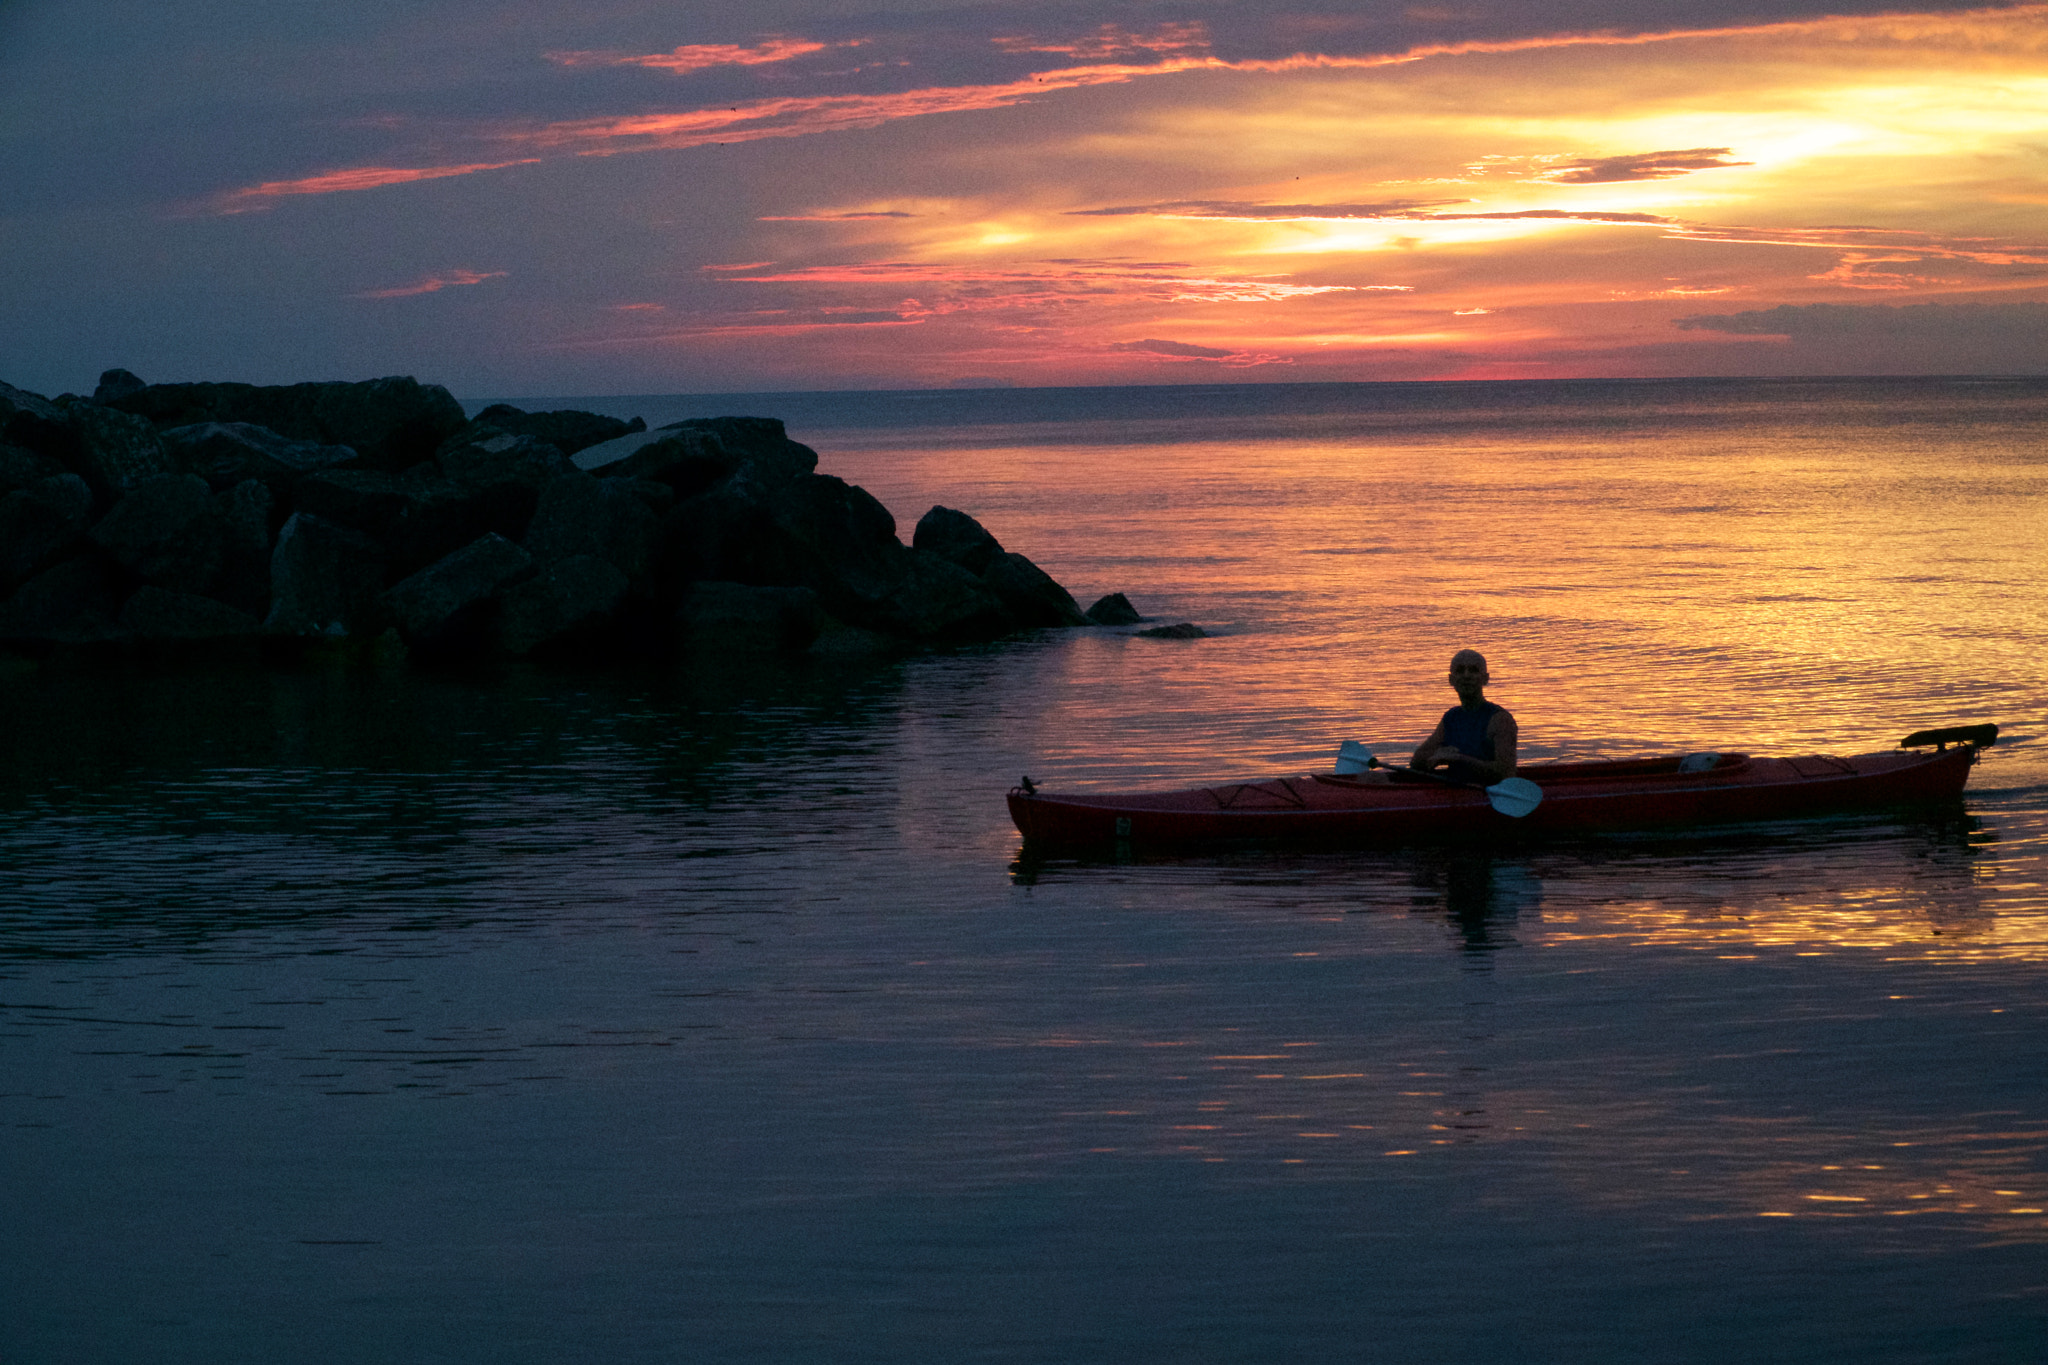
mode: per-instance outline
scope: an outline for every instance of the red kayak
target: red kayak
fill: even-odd
[[[1572,833],[1807,816],[1841,811],[1955,800],[1982,748],[1996,741],[1996,725],[1973,725],[1910,734],[1896,750],[1841,757],[1817,755],[1771,758],[1726,753],[1526,766],[1517,774],[1541,791],[1522,804],[1490,799],[1488,790],[1394,771],[1353,775],[1321,773],[1160,793],[1061,796],[1042,792],[1027,779],[1007,794],[1012,819],[1026,838],[1056,845],[1128,840],[1165,845],[1234,838],[1332,843],[1389,843],[1446,838],[1497,838],[1513,833]]]

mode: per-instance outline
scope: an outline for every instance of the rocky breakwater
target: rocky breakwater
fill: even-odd
[[[852,652],[987,640],[1029,628],[1127,624],[1139,619],[1119,593],[1083,613],[1067,590],[960,511],[933,507],[905,546],[890,513],[863,489],[816,471],[816,452],[787,438],[780,420],[755,417],[702,418],[658,429],[575,411],[529,413],[501,404],[470,419],[445,389],[406,378],[280,386],[208,383],[150,385],[117,369],[90,396],[48,399],[0,384],[0,644],[18,650],[252,643],[273,650],[400,641],[418,658]]]

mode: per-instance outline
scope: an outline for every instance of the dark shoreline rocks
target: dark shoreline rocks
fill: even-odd
[[[0,647],[22,652],[252,647],[273,655],[362,646],[385,658],[401,642],[415,659],[844,656],[982,642],[1033,629],[1135,624],[1143,619],[1119,593],[1083,612],[1064,587],[961,511],[934,506],[904,544],[892,514],[863,489],[816,470],[818,456],[771,418],[739,416],[684,421],[659,429],[576,410],[530,413],[500,403],[470,419],[446,389],[407,378],[272,386],[220,383],[150,385],[124,370],[108,370],[92,397],[43,398],[0,383]]]

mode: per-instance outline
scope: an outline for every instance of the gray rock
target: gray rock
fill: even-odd
[[[1134,632],[1135,636],[1158,639],[1192,639],[1209,638],[1209,633],[1193,623],[1184,622],[1176,624],[1151,628]]]
[[[274,500],[267,486],[252,477],[214,496],[215,507],[222,530],[223,550],[221,571],[210,590],[212,594],[238,608],[260,616],[266,613],[270,595],[271,532]]]
[[[204,423],[167,429],[161,435],[171,459],[179,469],[199,475],[218,491],[255,477],[281,494],[302,476],[355,461],[357,453],[352,447],[293,440],[262,427],[246,423]]]
[[[534,558],[512,542],[492,532],[400,581],[386,595],[386,603],[401,634],[409,644],[447,644],[469,634],[461,615],[494,595],[501,587],[532,568]]]
[[[609,620],[628,589],[627,576],[606,559],[591,555],[573,555],[544,565],[534,577],[505,589],[500,606],[499,641],[503,650],[514,655],[525,655],[586,636]]]
[[[16,445],[0,443],[0,492],[9,492],[32,485],[46,478],[65,473],[65,466],[57,460]]]
[[[137,416],[97,404],[81,402],[71,406],[68,416],[81,441],[78,469],[100,498],[117,500],[145,482],[173,472],[173,464],[161,438],[150,423]]]
[[[120,368],[113,368],[103,372],[93,395],[93,402],[106,403],[112,400],[127,397],[148,387],[146,383],[131,372]]]
[[[814,449],[789,439],[781,419],[743,416],[726,416],[686,420],[661,427],[662,432],[696,432],[713,438],[737,468],[760,483],[771,485],[815,473],[818,458]]]
[[[695,654],[722,655],[800,652],[812,644],[825,623],[816,594],[807,588],[757,586],[731,582],[713,581],[695,583],[677,608],[677,626],[686,644]]]
[[[45,477],[0,498],[0,593],[17,587],[83,534],[90,522],[94,498],[84,481],[74,474],[65,473]]]
[[[813,588],[828,613],[861,626],[897,591],[909,571],[906,557],[911,553],[896,539],[894,519],[884,506],[864,490],[832,476],[805,475],[776,488],[764,500],[774,535],[757,547],[758,557],[749,574],[737,575],[743,580]]]
[[[64,410],[43,397],[0,383],[0,440],[57,460],[68,468],[77,464],[81,450],[80,436],[69,420]]]
[[[1140,623],[1145,619],[1122,593],[1112,593],[1099,598],[1085,613],[1089,621],[1098,626],[1120,626]]]
[[[917,522],[912,541],[912,548],[931,551],[979,576],[985,574],[1005,552],[997,539],[968,514],[941,506],[934,506]]]
[[[904,576],[866,622],[911,638],[935,641],[989,639],[1005,634],[1014,625],[1001,600],[970,572],[932,553],[913,549],[904,551]]]
[[[92,529],[89,536],[117,563],[137,574],[144,582],[180,592],[202,592],[221,570],[225,546],[222,521],[206,482],[193,474],[170,474],[147,480],[121,499]]]
[[[410,377],[395,376],[357,383],[326,382],[279,386],[218,383],[152,385],[109,402],[111,406],[145,417],[161,429],[203,423],[250,423],[294,440],[353,447],[366,466],[397,472],[432,457],[440,443],[467,423],[461,405],[439,385],[422,385]]]
[[[672,488],[677,496],[686,499],[710,488],[739,470],[740,462],[727,452],[717,437],[697,430],[665,430],[626,437],[587,449],[576,458],[577,467],[606,478],[622,478],[654,481]]]
[[[392,570],[400,577],[416,571],[491,531],[506,535],[507,527],[493,516],[506,510],[492,492],[461,488],[429,466],[400,475],[366,469],[330,469],[304,478],[295,485],[292,496],[296,509],[363,533],[388,548]]]
[[[89,644],[110,642],[126,638],[126,633],[115,620],[127,582],[119,569],[96,552],[64,560],[30,579],[0,607],[0,640],[28,643]]]
[[[254,638],[262,631],[261,621],[254,615],[208,597],[145,585],[129,598],[119,614],[119,625],[138,639],[148,641],[213,641]]]
[[[597,556],[609,560],[629,579],[641,577],[650,568],[661,523],[633,479],[600,479],[577,469],[550,482],[543,490],[522,544],[540,561],[555,561],[577,556]]]
[[[264,628],[274,634],[333,638],[353,634],[373,634],[383,627],[378,605],[385,572],[385,550],[372,539],[345,527],[301,511],[285,521],[271,556],[271,602]]]
[[[982,576],[982,581],[1003,603],[1018,624],[1025,627],[1061,627],[1084,626],[1090,623],[1068,591],[1025,556],[1013,552],[999,555]]]
[[[460,486],[479,490],[513,486],[536,492],[543,486],[573,468],[567,458],[553,446],[528,436],[501,434],[477,442],[444,449],[436,458],[445,476]]]
[[[690,581],[709,580],[792,583],[796,571],[787,566],[771,518],[765,492],[748,480],[733,480],[679,502],[661,519],[655,575],[665,592],[680,592]]]
[[[647,429],[644,420],[636,417],[631,422],[578,410],[555,410],[530,414],[509,405],[492,405],[479,414],[471,425],[487,425],[509,434],[529,436],[554,446],[565,455],[571,456],[591,446]]]

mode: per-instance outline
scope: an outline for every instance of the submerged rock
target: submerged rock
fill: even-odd
[[[1134,632],[1139,637],[1159,639],[1192,639],[1209,638],[1209,632],[1192,623],[1183,622],[1177,624],[1162,626]]]

